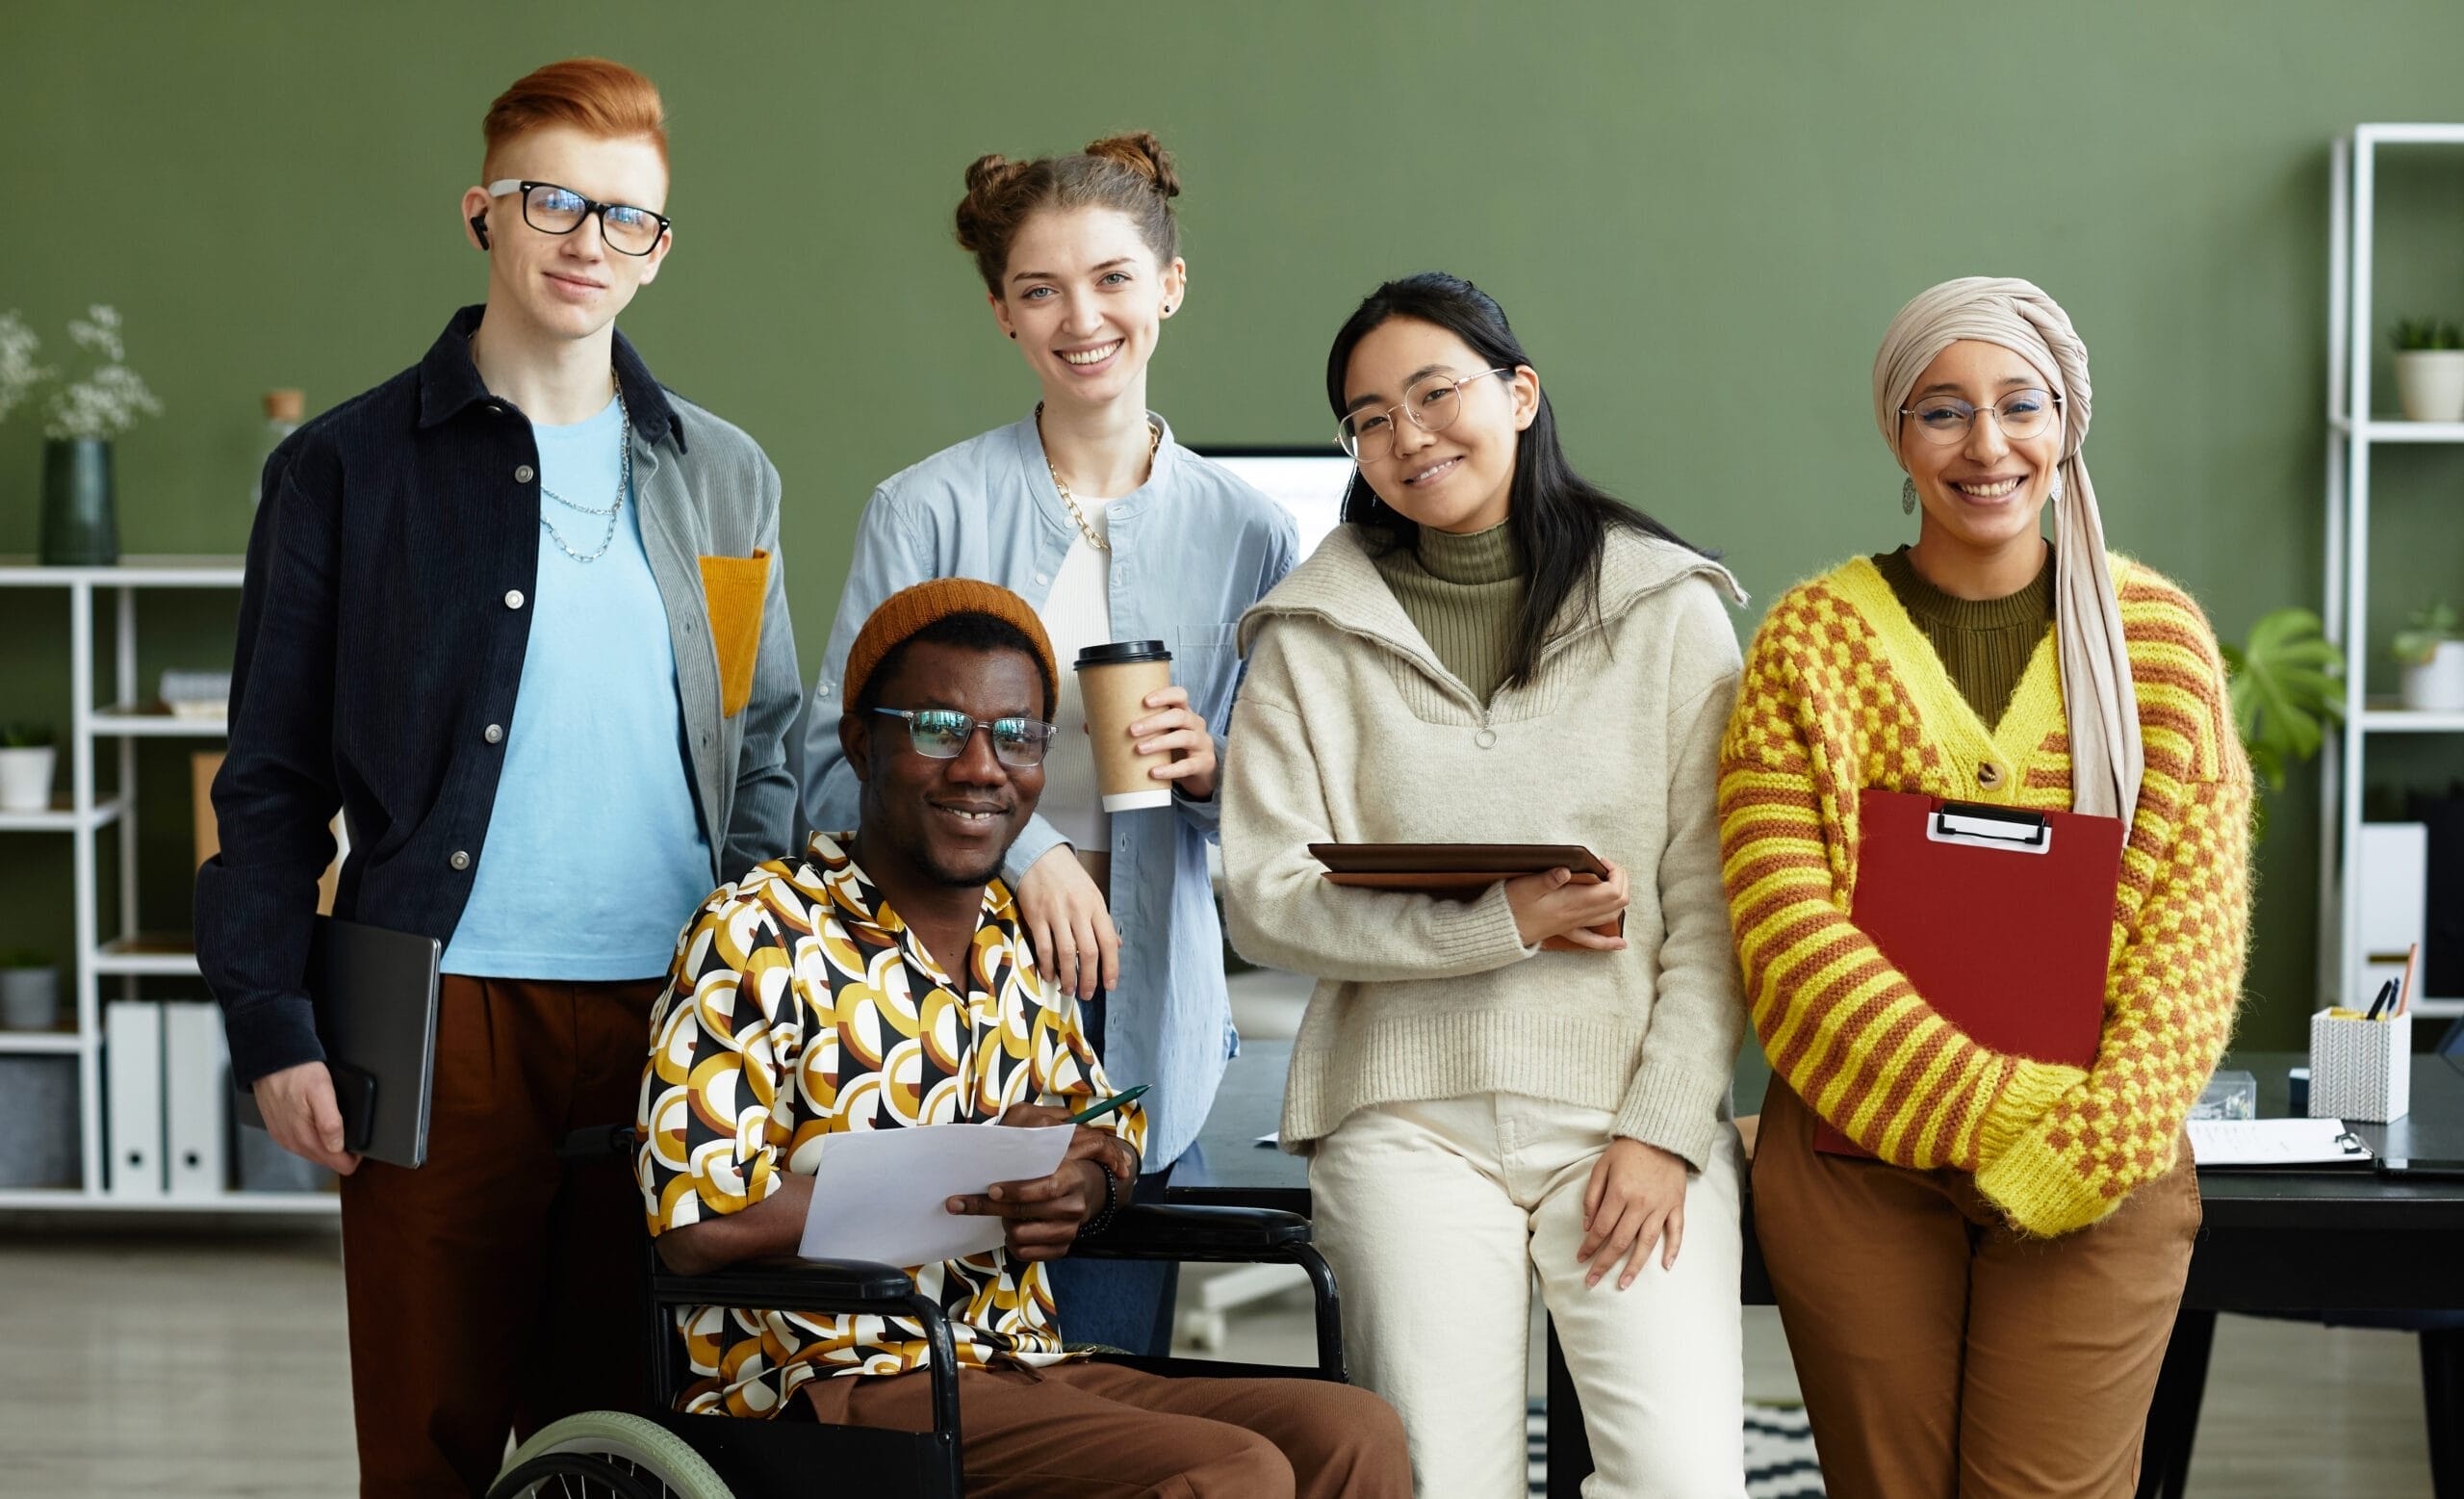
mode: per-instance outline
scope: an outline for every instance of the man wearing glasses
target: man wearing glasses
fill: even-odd
[[[507,1438],[577,1409],[639,1405],[637,1202],[619,1173],[561,1170],[552,1149],[570,1130],[632,1115],[647,1022],[680,926],[719,878],[786,846],[795,800],[782,743],[800,690],[776,548],[781,480],[758,448],[737,428],[663,390],[613,323],[672,248],[662,103],[649,80],[611,62],[575,59],[537,70],[499,96],[485,118],[486,163],[457,220],[490,265],[486,303],[458,312],[419,365],[305,426],[270,458],[249,551],[231,702],[231,750],[213,789],[222,846],[198,876],[200,967],[225,1009],[234,1070],[283,1147],[343,1173],[343,1227],[362,1493],[461,1494],[484,1489]],[[341,808],[350,836],[336,915],[441,941],[444,971],[427,1160],[415,1172],[351,1154],[302,981],[330,816]]]
[[[1077,1000],[1036,969],[1001,865],[1042,795],[1059,685],[1050,637],[1025,599],[989,582],[952,577],[893,593],[864,621],[846,657],[837,737],[860,788],[856,830],[813,833],[802,853],[765,861],[709,897],[678,945],[671,985],[654,1014],[640,1100],[639,1182],[662,1260],[684,1276],[798,1250],[820,1158],[849,1131],[1058,1124],[1131,1079],[1108,1079],[1083,1029]],[[1399,1418],[1373,1393],[1302,1379],[1170,1379],[1064,1351],[1071,1305],[1052,1284],[1048,1267],[1110,1219],[1136,1182],[1146,1118],[1135,1103],[1077,1130],[1054,1174],[951,1200],[947,1211],[1002,1219],[1002,1246],[910,1271],[947,1313],[961,1377],[961,1434],[969,1494],[1172,1494],[1194,1499],[1376,1499],[1409,1493],[1409,1462]],[[894,1320],[823,1312],[702,1307],[679,1318],[691,1412],[917,1430],[930,1426],[929,1348]]]

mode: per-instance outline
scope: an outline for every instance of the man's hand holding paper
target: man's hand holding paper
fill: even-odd
[[[1043,1131],[1065,1126],[1073,1130],[1066,1152],[1056,1170],[1040,1178],[993,1183],[985,1193],[953,1196],[946,1206],[951,1214],[998,1219],[1004,1227],[1004,1242],[1011,1255],[1026,1259],[1054,1259],[1065,1254],[1085,1223],[1111,1202],[1126,1202],[1138,1174],[1138,1153],[1114,1132],[1087,1124],[1068,1124],[1069,1115],[1062,1108],[1019,1103],[1004,1113],[1000,1125]],[[1104,1177],[1113,1179],[1108,1193]]]

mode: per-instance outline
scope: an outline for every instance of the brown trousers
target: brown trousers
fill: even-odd
[[[1809,1411],[1827,1493],[1837,1499],[1980,1499],[2132,1495],[2146,1414],[2181,1294],[2201,1208],[2187,1148],[2173,1173],[2141,1187],[2102,1223],[2048,1241],[2015,1234],[1963,1172],[1919,1172],[1812,1151],[1813,1112],[1775,1080],[1765,1104],[1752,1172],[1755,1223]]]
[[[661,980],[582,983],[444,977],[427,1161],[416,1171],[366,1160],[343,1182],[342,1222],[361,1494],[373,1496],[482,1493],[500,1467],[509,1432],[523,1436],[574,1410],[646,1405],[642,1315],[643,1210],[628,1165],[612,1161],[564,1166],[552,1150],[575,1128],[633,1119],[648,1045],[648,1014]]]
[[[1366,1390],[1301,1378],[1166,1378],[1113,1364],[1083,1361],[1041,1368],[966,1369],[960,1378],[963,1477],[969,1499],[1038,1499],[1062,1493],[1094,1499],[1410,1499],[1409,1453],[1399,1419],[1382,1400]],[[804,1386],[819,1418],[827,1423],[921,1431],[931,1427],[929,1378],[917,1372],[888,1377],[848,1376],[816,1381]]]

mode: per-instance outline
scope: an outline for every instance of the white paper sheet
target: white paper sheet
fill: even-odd
[[[871,1260],[908,1269],[995,1249],[1004,1241],[1003,1219],[951,1213],[945,1207],[950,1197],[984,1193],[993,1183],[1042,1178],[1060,1168],[1075,1127],[1067,1125],[1022,1128],[985,1124],[950,1124],[830,1135],[822,1148],[800,1250],[805,1257]]]
[[[2366,1164],[2373,1159],[2368,1150],[2350,1136],[2343,1121],[2335,1119],[2269,1119],[2261,1120],[2191,1120],[2187,1126],[2195,1163],[2207,1167]]]

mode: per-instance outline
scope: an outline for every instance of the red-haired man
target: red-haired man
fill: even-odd
[[[270,460],[250,546],[231,703],[231,750],[214,789],[222,850],[199,874],[196,922],[201,968],[225,1009],[234,1068],[284,1148],[343,1172],[344,1245],[363,1494],[440,1494],[483,1490],[507,1438],[574,1409],[640,1403],[638,1200],[620,1172],[562,1172],[552,1150],[570,1129],[632,1115],[648,1017],[680,927],[717,880],[788,846],[795,798],[783,745],[801,690],[776,550],[781,480],[757,445],[736,428],[663,389],[613,324],[673,248],[662,103],[649,79],[614,63],[580,59],[542,67],[507,89],[486,116],[483,177],[462,196],[457,224],[489,264],[486,303],[457,312],[420,364],[301,428]],[[336,914],[442,941],[445,967],[428,1158],[416,1172],[351,1156],[301,981],[328,821],[339,806],[351,837]]]

